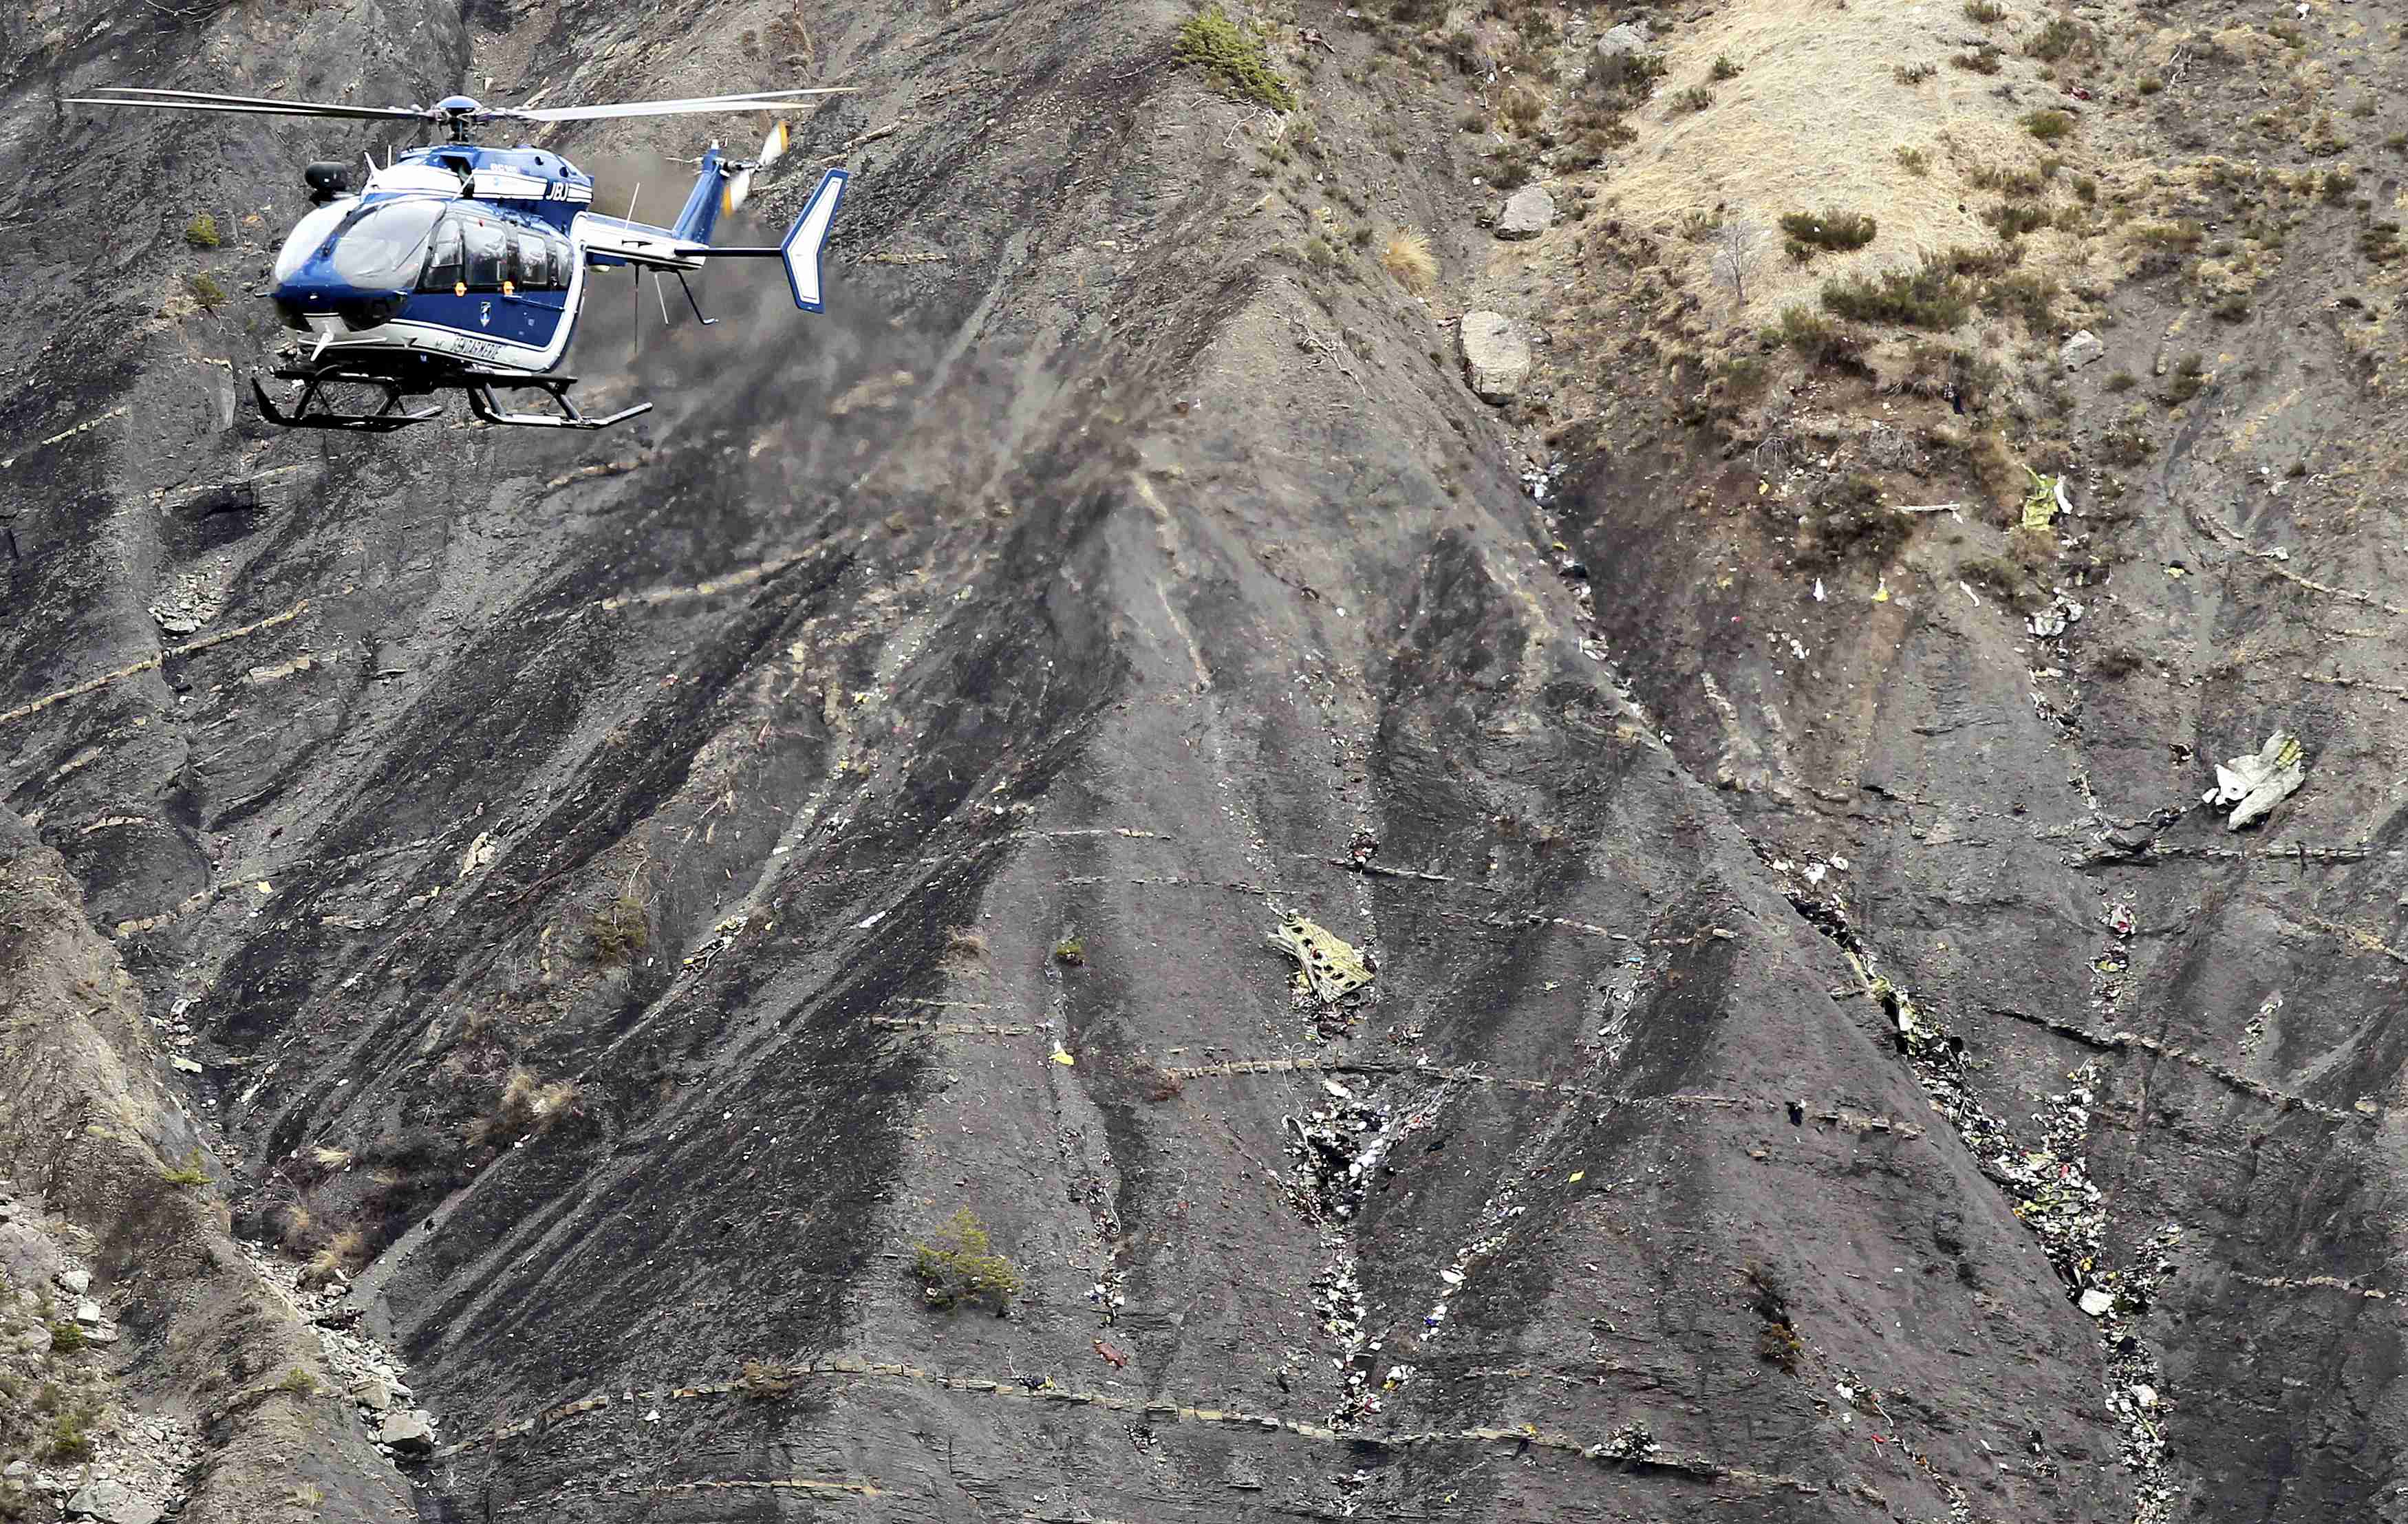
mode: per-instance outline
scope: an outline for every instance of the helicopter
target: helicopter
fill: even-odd
[[[64,104],[432,123],[447,140],[366,160],[368,175],[355,193],[344,162],[313,162],[303,174],[313,205],[286,236],[273,265],[271,297],[284,324],[315,337],[305,359],[272,371],[298,393],[280,409],[255,376],[251,383],[264,418],[279,426],[383,433],[437,419],[443,407],[412,408],[408,399],[461,391],[474,418],[490,424],[598,430],[650,411],[647,401],[598,417],[582,413],[569,395],[577,378],[558,373],[597,267],[674,273],[699,322],[711,326],[684,278],[710,259],[778,259],[799,310],[824,311],[820,254],[849,180],[845,169],[828,168],[777,246],[711,246],[718,217],[744,204],[755,175],[785,153],[791,136],[778,120],[752,160],[729,158],[713,140],[677,219],[658,226],[616,216],[593,210],[594,180],[556,152],[531,147],[486,148],[473,141],[479,126],[695,113],[773,112],[802,97],[849,93],[840,86],[666,100],[549,108],[488,107],[463,93],[424,108],[353,106],[133,87],[100,87],[105,93],[66,98]],[[380,388],[383,404],[374,411],[343,411],[326,389],[348,382]],[[494,389],[540,391],[558,412],[516,411],[496,399]]]

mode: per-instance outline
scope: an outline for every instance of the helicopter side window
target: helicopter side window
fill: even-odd
[[[510,231],[501,224],[480,221],[466,221],[464,226],[468,272],[466,283],[473,290],[497,291],[508,275],[510,259]]]
[[[547,239],[551,265],[551,283],[552,288],[565,291],[570,286],[575,268],[575,255],[571,245],[565,239]]]
[[[466,247],[460,220],[447,217],[435,233],[427,265],[420,283],[420,291],[450,293],[466,280]]]

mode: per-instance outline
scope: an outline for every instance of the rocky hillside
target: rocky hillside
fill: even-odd
[[[2379,7],[1714,6],[919,4],[274,8],[45,0],[0,41],[0,217],[19,319],[0,338],[4,919],[7,1175],[2,1515],[456,1520],[1513,1518],[2069,1520],[2408,1518],[2399,1364],[2403,1041],[2386,1020],[2408,948],[2397,830],[2399,370],[2402,27]],[[722,326],[628,324],[627,287],[604,281],[571,367],[648,419],[566,440],[450,423],[377,439],[276,434],[252,415],[246,381],[283,339],[257,295],[309,162],[411,140],[279,119],[123,120],[53,102],[104,82],[359,101],[616,99],[832,81],[865,87],[810,114],[754,208],[774,233],[825,162],[853,167],[824,319],[744,269],[708,280]],[[659,210],[706,124],[563,126],[542,139]]]

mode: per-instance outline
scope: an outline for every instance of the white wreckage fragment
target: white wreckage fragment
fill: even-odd
[[[2298,790],[2304,781],[2304,755],[2299,740],[2285,729],[2275,728],[2257,754],[2236,756],[2215,767],[2216,785],[2203,796],[2203,802],[2216,809],[2233,806],[2228,820],[2228,831],[2238,831],[2264,817],[2280,801]]]

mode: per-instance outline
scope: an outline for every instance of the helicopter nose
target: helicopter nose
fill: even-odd
[[[323,326],[327,318],[338,319],[343,328],[355,332],[375,328],[393,320],[403,309],[408,295],[399,291],[366,292],[348,286],[332,287],[308,280],[289,280],[275,288],[272,296],[281,321],[286,326],[308,332]]]

